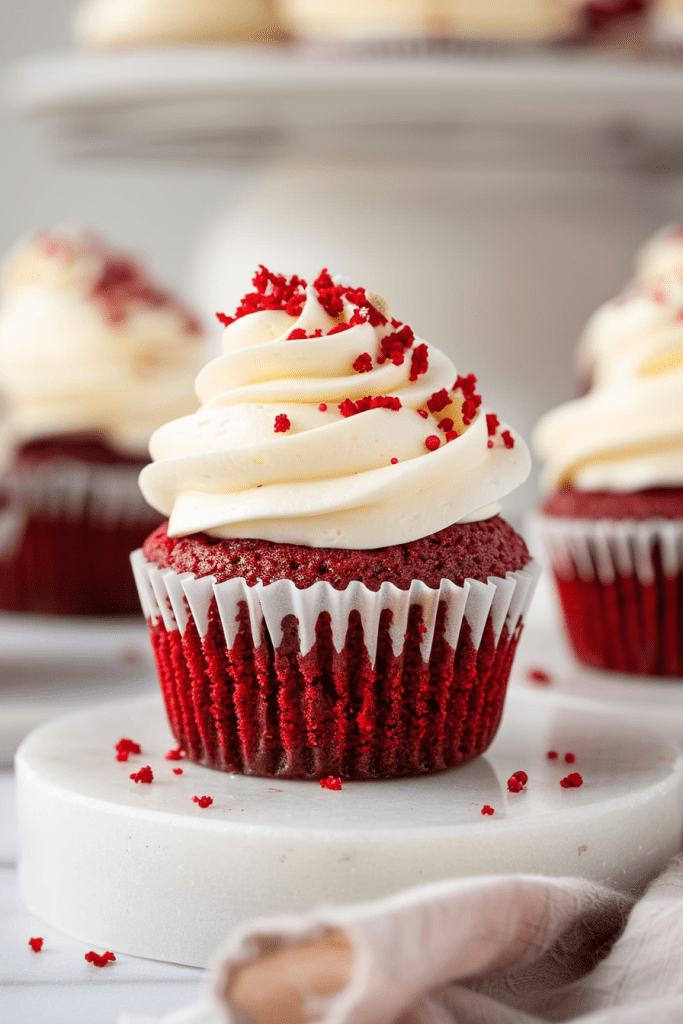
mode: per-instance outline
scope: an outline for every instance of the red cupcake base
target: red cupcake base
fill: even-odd
[[[497,643],[489,620],[477,650],[473,645],[469,627],[464,621],[455,650],[444,639],[445,604],[439,603],[429,663],[423,660],[420,649],[421,605],[411,605],[405,645],[399,657],[394,654],[389,633],[391,611],[382,612],[375,665],[368,658],[360,616],[351,613],[343,651],[335,650],[329,616],[323,612],[317,620],[315,645],[305,656],[299,653],[298,626],[293,614],[283,619],[283,642],[275,650],[264,632],[260,646],[254,644],[246,606],[240,604],[238,634],[228,651],[215,598],[210,604],[208,630],[202,639],[191,617],[184,631],[166,629],[161,619],[149,628],[170,726],[179,745],[192,760],[223,771],[292,779],[317,779],[331,775],[354,780],[381,779],[435,772],[462,764],[483,752],[493,740],[500,721],[509,673],[522,626],[521,617],[510,636],[505,625]]]

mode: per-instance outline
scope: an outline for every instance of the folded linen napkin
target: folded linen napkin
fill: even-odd
[[[523,875],[458,879],[413,889],[378,901],[287,917],[257,920],[237,929],[216,955],[206,1000],[153,1024],[457,1024],[535,1024],[562,1021],[578,1024],[679,1024],[683,1019],[683,855],[677,856],[635,905],[631,897],[584,880]],[[127,1016],[119,1024],[152,1024],[151,1019]]]

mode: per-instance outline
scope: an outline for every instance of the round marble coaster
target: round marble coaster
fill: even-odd
[[[680,848],[683,829],[683,758],[673,743],[606,716],[550,705],[519,696],[510,699],[499,735],[486,755],[458,769],[422,778],[371,783],[344,783],[341,791],[324,790],[317,784],[229,775],[163,756],[173,744],[159,699],[142,698],[75,713],[40,727],[25,740],[17,755],[21,891],[29,909],[55,927],[96,947],[191,965],[205,965],[219,942],[237,924],[256,915],[303,911],[314,906],[371,899],[411,886],[455,876],[513,872],[577,874],[627,889],[640,889]],[[143,753],[119,764],[113,746],[123,736],[141,743]],[[509,793],[506,779],[522,769],[529,779],[523,792]],[[151,784],[133,782],[129,775],[148,765],[155,776]],[[584,780],[580,788],[562,788],[560,781],[576,770]],[[192,800],[195,796],[214,799],[205,809]]]
[[[141,615],[129,618],[84,618],[2,613],[0,617],[0,767],[8,767],[20,742],[37,725],[68,711],[109,700],[117,696],[123,698],[157,690],[158,686],[147,628]]]

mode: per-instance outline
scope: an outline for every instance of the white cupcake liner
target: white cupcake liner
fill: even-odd
[[[110,529],[133,524],[149,522],[150,528],[159,521],[159,516],[143,499],[137,483],[139,468],[128,465],[99,465],[73,459],[60,459],[13,467],[6,477],[6,486],[14,504],[22,509],[26,517],[36,516],[77,520],[85,518]]]
[[[215,598],[228,650],[233,648],[238,630],[239,603],[246,602],[254,645],[257,649],[263,642],[262,625],[264,621],[274,648],[278,648],[282,639],[282,619],[292,613],[298,619],[300,654],[308,654],[315,642],[315,627],[321,612],[330,614],[334,647],[338,653],[344,649],[350,613],[357,610],[362,622],[366,649],[372,664],[376,661],[379,620],[383,610],[389,609],[393,614],[389,633],[395,656],[402,652],[411,605],[422,605],[424,631],[421,641],[421,653],[425,662],[429,661],[439,603],[444,602],[447,610],[444,639],[454,650],[457,646],[463,622],[468,622],[472,646],[478,650],[486,624],[490,619],[496,646],[505,625],[510,636],[514,634],[529,605],[541,568],[533,559],[521,570],[507,573],[505,578],[489,577],[486,583],[468,578],[461,587],[443,579],[437,590],[415,580],[407,591],[384,582],[376,593],[355,580],[341,592],[322,580],[301,591],[289,580],[249,586],[242,577],[217,583],[214,576],[197,578],[191,573],[178,574],[172,569],[161,569],[147,561],[140,548],[130,556],[145,618],[154,626],[161,619],[166,630],[184,633],[191,617],[201,639],[207,634],[211,602]]]
[[[605,586],[613,584],[617,577],[634,577],[643,585],[648,586],[655,582],[657,569],[653,555],[658,550],[662,573],[670,580],[683,573],[683,520],[653,519],[649,520],[575,519],[539,515],[536,521],[538,533],[547,551],[553,571],[561,579],[568,580],[577,577],[584,582],[596,581]]]

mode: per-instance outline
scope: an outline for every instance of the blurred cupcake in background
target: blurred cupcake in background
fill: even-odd
[[[85,0],[76,10],[73,23],[73,33],[78,44],[95,48],[121,48],[151,46],[167,46],[231,42],[264,43],[282,41],[285,35],[279,27],[272,0]]]
[[[550,556],[570,642],[578,659],[591,667],[656,676],[683,676],[683,273],[670,258],[671,232],[659,235],[639,253],[637,279],[624,294],[601,308],[590,321],[581,346],[582,365],[590,373],[591,387],[587,394],[546,414],[537,425],[533,442],[545,465],[542,481],[547,495],[542,507],[540,525]],[[649,277],[649,270],[665,267],[666,274]]]
[[[651,32],[652,38],[656,45],[663,47],[665,52],[671,47],[674,55],[680,55],[681,47],[683,47],[683,0],[652,0]]]
[[[161,518],[141,499],[135,480],[147,460],[147,442],[154,429],[170,417],[196,409],[191,383],[206,354],[198,321],[166,292],[151,282],[137,264],[90,234],[57,231],[21,242],[6,260],[0,280],[0,386],[10,405],[10,424],[19,444],[8,469],[7,488],[23,522],[3,563],[0,586],[0,609],[65,614],[115,614],[136,612],[137,604],[127,556]]]
[[[372,3],[350,2],[340,4],[330,0],[280,0],[283,16],[292,32],[305,39],[385,40],[443,38],[521,43],[550,41],[574,36],[579,32],[582,22],[578,4],[553,0],[522,0],[514,4],[506,0],[446,0],[437,4],[427,4],[411,0],[376,0]]]

